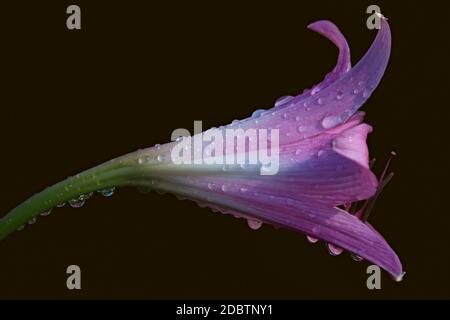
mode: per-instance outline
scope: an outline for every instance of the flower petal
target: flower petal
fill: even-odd
[[[279,154],[279,167],[276,175],[268,176],[260,174],[260,165],[247,166],[235,165],[182,164],[178,165],[167,163],[158,170],[150,170],[141,174],[148,179],[154,178],[177,183],[186,184],[193,188],[202,191],[208,190],[208,186],[214,186],[210,190],[219,189],[223,186],[238,192],[241,188],[263,192],[268,195],[278,196],[284,196],[303,201],[327,204],[332,206],[361,200],[369,198],[376,192],[377,180],[373,173],[368,169],[368,151],[366,143],[366,138],[371,129],[369,125],[360,123],[363,117],[362,113],[358,113],[345,123],[310,139],[299,140],[283,147]]]
[[[256,117],[246,119],[230,126],[238,126],[242,128],[278,128],[280,132],[280,145],[291,143],[296,140],[308,138],[330,129],[347,121],[362,105],[367,100],[382,78],[390,56],[391,40],[390,28],[386,20],[382,18],[381,27],[371,47],[357,65],[321,90],[315,94],[305,98],[305,95],[300,95],[292,99],[282,108],[276,108],[258,113]]]
[[[234,214],[248,218],[301,232],[334,244],[380,266],[395,277],[400,277],[402,273],[401,263],[395,253],[380,234],[354,216],[340,209],[318,204],[309,205],[292,198],[272,196],[259,191],[232,192],[233,188],[223,189],[219,187],[200,191],[188,184],[176,183],[161,180],[151,185],[160,190],[177,194],[198,201],[214,208],[219,208],[222,212]],[[136,180],[135,185],[148,186],[148,180]]]
[[[322,82],[316,85],[310,90],[305,90],[305,92],[295,98],[297,103],[298,103],[325,88],[351,69],[350,50],[347,41],[336,25],[330,21],[323,20],[308,24],[308,29],[312,30],[322,35],[333,42],[339,50],[339,53],[337,63],[333,70],[328,74]],[[286,97],[281,97],[275,105],[275,108],[282,108],[288,106],[291,99],[287,99]]]

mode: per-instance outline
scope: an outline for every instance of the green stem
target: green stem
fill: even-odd
[[[9,212],[7,215],[0,219],[0,241],[36,216],[51,209],[60,204],[97,190],[119,186],[127,185],[129,180],[134,177],[139,170],[134,163],[133,159],[136,154],[134,153],[107,162],[56,184],[31,197]]]

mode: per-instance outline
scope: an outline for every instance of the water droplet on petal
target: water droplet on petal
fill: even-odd
[[[158,155],[157,157],[157,161],[160,162],[161,162],[166,158],[162,155]]]
[[[160,144],[156,144],[154,147],[159,150],[161,149],[161,145]]]
[[[58,204],[57,207],[60,208],[64,207],[66,204],[65,202]]]
[[[295,152],[295,156],[296,154],[297,156],[301,154],[302,152],[302,150],[301,149],[297,149]]]
[[[208,183],[207,187],[209,188],[207,189],[213,190],[215,186],[213,183]]]
[[[298,126],[297,129],[298,132],[301,133],[305,132],[306,130],[306,126]]]
[[[336,97],[337,100],[341,100],[344,96],[344,94],[340,91],[338,91]]]
[[[406,273],[407,272],[402,272],[402,273],[401,275],[394,278],[395,281],[397,282],[401,282],[403,279]]]
[[[363,81],[359,81],[358,84],[358,86],[361,86],[365,83]]]
[[[256,110],[252,113],[251,118],[256,118],[260,117],[262,113],[266,111],[265,109],[258,109]]]
[[[276,100],[276,101],[274,105],[274,107],[278,107],[290,101],[295,97],[292,96],[283,96]]]
[[[245,192],[249,189],[245,187],[241,187],[240,190],[241,192]]]
[[[329,115],[331,116],[327,116],[322,119],[321,124],[323,128],[328,129],[333,127],[341,123],[341,122],[340,118],[334,115]]]
[[[296,121],[300,121],[302,118],[300,116],[296,116],[295,119]]]
[[[320,91],[320,87],[316,86],[317,87],[313,87],[311,91],[311,95],[314,95]]]
[[[35,224],[37,220],[37,219],[38,218],[35,217],[31,218],[28,222],[29,225]]]
[[[323,104],[324,101],[323,98],[318,98],[316,101],[317,104],[319,105]]]
[[[306,238],[309,243],[317,243],[319,240],[320,239],[312,237],[308,235],[307,234]]]
[[[370,96],[371,92],[369,90],[365,89],[362,94],[363,98],[368,98]]]
[[[25,225],[22,225],[18,227],[17,230],[18,231],[20,231],[24,229],[25,227]]]
[[[288,114],[287,113],[283,113],[282,117],[284,118],[282,119],[288,119]]]
[[[330,255],[336,256],[340,255],[343,251],[343,249],[336,246],[332,244],[328,243],[327,242],[328,253],[329,251]]]
[[[112,188],[107,188],[99,190],[98,191],[100,194],[106,197],[110,197],[114,194],[115,190],[115,187],[110,187]]]
[[[249,227],[253,230],[258,230],[262,225],[262,221],[259,220],[247,219],[247,223]]]
[[[223,192],[227,192],[228,190],[228,189],[227,185],[223,184],[225,185],[222,185],[221,189]]]
[[[359,90],[358,89],[354,89],[353,92],[353,94],[356,94],[354,95],[358,94]]]

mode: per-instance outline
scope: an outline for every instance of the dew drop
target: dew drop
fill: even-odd
[[[330,255],[336,256],[340,255],[343,251],[343,249],[336,246],[332,244],[328,243],[327,244],[328,251]]]
[[[297,149],[295,152],[295,156],[296,154],[297,156],[301,154],[302,152],[302,150],[301,149]]]
[[[150,159],[148,156],[143,156],[145,157],[139,157],[138,160],[138,164],[143,164],[151,160]]]
[[[317,238],[312,237],[308,235],[307,234],[306,238],[308,242],[313,244],[318,242],[320,240]]]
[[[161,162],[166,158],[162,155],[158,155],[157,157],[157,161],[160,162]]]
[[[355,254],[351,254],[351,257],[353,260],[358,262],[363,260],[363,259],[362,257]]]
[[[22,225],[18,227],[17,230],[18,231],[20,231],[24,229],[25,227],[25,225]]]
[[[159,150],[161,149],[161,145],[160,144],[156,144],[154,147]]]
[[[227,186],[225,184],[221,186],[221,190],[224,192],[227,192],[229,190]]]
[[[241,187],[240,190],[241,192],[245,192],[249,189],[245,187]]]
[[[34,217],[30,219],[27,223],[30,225],[35,224],[37,221],[37,219],[38,218]]]
[[[341,100],[344,96],[345,95],[341,92],[343,91],[338,91],[336,97],[337,100]]]
[[[251,228],[253,230],[258,230],[262,225],[262,221],[259,220],[247,219],[247,223],[250,229]]]
[[[371,92],[369,90],[365,89],[362,94],[363,98],[368,98],[369,97]]]
[[[78,199],[73,199],[69,200],[69,205],[74,208],[78,208],[82,207],[85,203],[85,200],[84,200],[80,198],[76,198]]]
[[[207,187],[209,188],[207,189],[213,190],[215,186],[213,183],[208,183]]]
[[[354,89],[353,92],[353,94],[356,94],[354,95],[358,94],[359,90],[358,89]]]
[[[278,107],[290,101],[295,97],[292,96],[283,96],[276,100],[276,101],[274,105],[274,107]]]
[[[318,105],[324,104],[322,103],[324,102],[322,98],[318,98],[316,101]]]
[[[301,133],[305,132],[306,131],[306,127],[304,126],[298,126],[297,129],[298,132]]]
[[[364,82],[363,81],[359,81],[358,84],[358,86],[363,86]]]
[[[252,113],[251,118],[256,118],[260,117],[262,113],[266,111],[265,109],[258,109],[256,110]]]
[[[58,204],[57,207],[60,208],[64,207],[66,204],[65,202]]]
[[[284,120],[288,119],[288,114],[287,113],[283,113],[283,116],[282,114],[283,119],[286,119]]]
[[[98,191],[100,194],[106,197],[110,197],[114,194],[115,190],[115,187],[110,187],[112,188],[107,188],[99,190]]]
[[[50,209],[44,212],[40,213],[41,216],[46,216],[50,215],[50,214],[52,211],[52,209]]]
[[[296,116],[295,119],[296,121],[300,121],[301,119],[301,117],[300,116]]]
[[[401,282],[403,279],[406,273],[407,272],[402,272],[402,274],[394,278],[395,281],[397,282]]]
[[[328,116],[327,116],[322,119],[321,124],[323,128],[328,129],[333,127],[341,123],[341,121],[339,117],[332,115]]]
[[[311,91],[311,95],[314,95],[320,91],[320,87],[318,86],[314,87],[313,87]]]

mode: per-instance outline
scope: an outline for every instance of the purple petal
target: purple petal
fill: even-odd
[[[339,77],[335,76],[329,77],[335,81],[331,83],[326,82],[323,89],[311,96],[300,95],[291,100],[282,108],[275,108],[265,111],[256,119],[251,118],[235,124],[243,128],[278,128],[280,132],[280,145],[288,144],[300,139],[308,138],[330,129],[348,120],[362,105],[369,97],[380,81],[387,65],[390,54],[391,40],[390,28],[386,20],[382,19],[381,28],[369,50],[356,66]]]
[[[220,209],[223,213],[230,213],[241,217],[255,219],[267,223],[301,232],[334,244],[380,266],[396,278],[402,276],[402,268],[398,257],[380,234],[354,216],[340,209],[320,204],[306,204],[296,199],[266,194],[261,190],[248,190],[244,192],[236,190],[232,185],[226,189],[217,184],[209,190],[200,191],[189,183],[189,179],[184,179],[185,185],[181,180],[176,183],[162,180],[156,183],[155,187],[164,191],[178,194]],[[141,185],[146,185],[146,181],[141,181]]]
[[[336,25],[329,21],[323,20],[309,24],[308,28],[322,35],[333,42],[339,50],[339,53],[337,63],[333,70],[328,74],[322,82],[314,86],[311,90],[307,90],[303,93],[295,98],[296,103],[299,103],[327,87],[330,84],[334,82],[351,69],[350,52],[347,41]],[[294,97],[288,96],[279,98],[275,104],[275,108],[283,108],[289,105]]]

